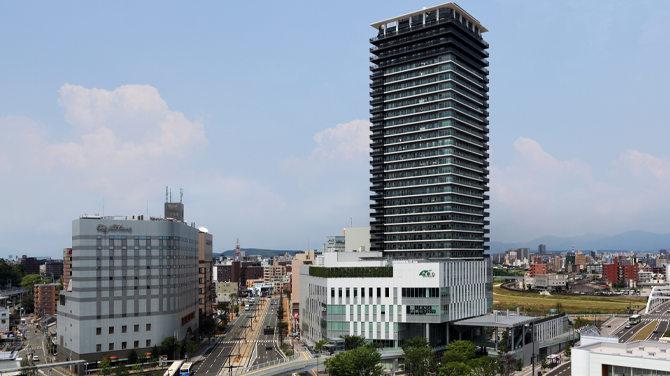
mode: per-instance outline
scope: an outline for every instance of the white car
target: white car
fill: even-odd
[[[36,355],[33,356],[33,361],[39,361],[39,357]]]

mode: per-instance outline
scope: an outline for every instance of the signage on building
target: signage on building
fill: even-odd
[[[294,319],[296,319],[296,321],[299,317],[299,313],[294,313]]]
[[[426,277],[431,277],[429,278],[435,277],[435,273],[431,270],[424,270],[419,273],[419,276]]]
[[[212,244],[212,240],[206,240],[206,245],[207,245],[211,246]]]
[[[437,310],[432,307],[434,306],[422,306],[416,305],[414,306],[407,306],[408,310],[407,314],[418,315],[431,315],[437,314]]]
[[[345,237],[343,236],[328,236],[327,239],[327,246],[330,247],[345,247]]]
[[[121,225],[115,224],[111,225],[107,226],[109,225],[98,224],[97,227],[97,231],[105,233],[109,231],[126,231],[131,232],[132,228],[128,226],[128,227]]]

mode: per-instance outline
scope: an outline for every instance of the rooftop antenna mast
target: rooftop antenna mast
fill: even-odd
[[[180,203],[182,203],[183,193],[183,188],[180,188]]]
[[[166,204],[168,201],[168,186],[166,186]]]

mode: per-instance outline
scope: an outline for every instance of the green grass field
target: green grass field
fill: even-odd
[[[496,285],[494,288],[494,308],[499,309],[515,309],[519,307],[528,312],[549,312],[549,310],[557,308],[557,303],[560,303],[562,310],[568,313],[626,313],[630,304],[635,310],[635,306],[641,307],[647,303],[643,300],[632,300],[622,297],[603,297],[581,296],[569,296],[561,295],[549,296],[505,290]]]
[[[658,323],[658,319],[648,324],[631,338],[628,342],[631,342],[640,340],[644,340],[651,335],[653,331],[656,327]]]

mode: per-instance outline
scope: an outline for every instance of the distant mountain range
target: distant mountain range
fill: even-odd
[[[595,250],[646,252],[649,251],[657,251],[661,249],[670,249],[670,233],[666,234],[657,234],[649,232],[636,230],[626,232],[612,236],[601,234],[593,234],[591,233],[579,236],[569,237],[544,236],[525,243],[514,243],[490,242],[490,250],[486,253],[494,253],[503,252],[510,248],[529,248],[536,253],[539,244],[545,244],[548,251],[566,251],[571,250],[573,243],[576,250],[586,251]]]
[[[241,248],[241,251],[246,251],[248,255],[259,255],[265,257],[273,257],[279,255],[283,255],[287,253],[294,255],[294,254],[303,251],[295,250],[275,250],[267,249],[245,248]],[[214,253],[212,257],[218,257],[221,255],[228,257],[235,257],[235,250],[228,250],[221,253]]]

